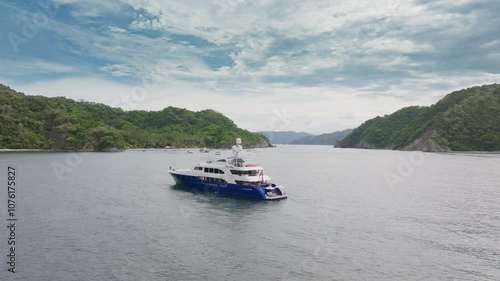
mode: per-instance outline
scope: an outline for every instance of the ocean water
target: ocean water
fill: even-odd
[[[130,151],[118,153],[0,153],[0,280],[275,280],[500,280],[500,154],[476,153],[452,153],[448,154],[371,150],[337,149],[327,146],[279,146],[274,148],[256,150],[252,157],[259,161],[273,181],[287,187],[289,198],[281,201],[267,202],[215,195],[177,188],[168,172],[168,168],[185,168],[214,157],[213,152],[209,154],[181,151]],[[7,166],[16,168],[16,190],[15,205],[16,273],[9,272],[8,253]]]

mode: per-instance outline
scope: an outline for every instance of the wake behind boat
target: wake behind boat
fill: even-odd
[[[201,191],[205,191],[231,195],[244,196],[257,199],[268,200],[274,200],[287,198],[285,188],[269,182],[270,178],[264,174],[263,168],[257,163],[246,162],[240,155],[242,150],[241,139],[237,137],[236,144],[232,148],[232,153],[230,157],[220,159],[198,164],[193,169],[172,169],[168,171],[173,177],[176,183],[192,187]]]

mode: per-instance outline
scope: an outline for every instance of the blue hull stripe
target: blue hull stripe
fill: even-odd
[[[203,192],[209,192],[232,195],[248,197],[258,199],[266,199],[265,193],[263,187],[257,186],[252,186],[240,185],[228,183],[222,183],[202,180],[195,176],[182,175],[171,173],[176,183],[189,186]]]

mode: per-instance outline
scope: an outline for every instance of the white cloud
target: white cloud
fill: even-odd
[[[39,59],[31,60],[27,60],[19,61],[21,60],[1,59],[0,57],[0,74],[7,75],[24,75],[36,73],[40,74],[49,73],[60,73],[65,74],[75,72],[76,68],[72,66]]]
[[[338,1],[321,0],[309,2],[300,0],[258,1],[231,0],[197,1],[128,0],[112,1],[57,0],[61,4],[68,5],[74,18],[81,24],[75,25],[53,19],[43,28],[68,42],[62,50],[80,57],[84,55],[96,61],[95,70],[113,77],[127,77],[161,86],[148,90],[148,98],[136,105],[145,109],[160,109],[169,105],[198,110],[211,107],[226,114],[243,127],[254,130],[267,130],[281,112],[286,111],[289,115],[284,130],[298,130],[318,133],[357,126],[368,118],[389,113],[407,105],[429,105],[448,92],[465,87],[495,82],[500,78],[498,71],[479,64],[482,59],[487,63],[500,62],[497,36],[487,27],[496,25],[496,18],[483,19],[483,11],[474,11],[466,7],[475,1],[437,1],[421,4],[416,1],[391,0],[375,2],[367,0],[357,1],[344,0]],[[48,92],[112,104],[142,85],[129,86],[94,78],[78,78],[32,83],[19,87],[35,94],[47,87]],[[28,69],[35,72],[71,73],[76,67],[41,60],[29,63],[22,62],[13,67],[19,72]],[[217,52],[216,60],[228,59],[227,63],[214,66],[207,62]],[[98,18],[104,18],[102,24],[91,25]],[[0,68],[0,74],[7,75],[7,69]]]
[[[121,33],[126,33],[127,31],[128,30],[117,27],[113,26],[109,26],[109,28],[112,32]]]
[[[53,2],[59,5],[72,5],[71,15],[79,20],[84,20],[87,18],[91,18],[98,17],[103,15],[117,13],[121,11],[122,3],[121,5],[120,1],[114,0],[103,1],[95,0],[53,0]]]
[[[62,24],[54,24],[51,28],[83,49],[91,56],[113,62],[98,67],[114,76],[133,75],[141,79],[154,79],[159,82],[171,82],[175,80],[191,80],[195,83],[210,84],[220,88],[226,86],[244,88],[252,84],[282,82],[298,84],[329,84],[334,86],[360,78],[348,76],[350,72],[362,75],[356,68],[362,66],[366,72],[383,69],[392,70],[396,67],[416,67],[421,65],[420,61],[408,58],[407,54],[427,54],[443,47],[443,40],[422,40],[414,37],[418,32],[430,30],[434,34],[444,31],[457,35],[465,29],[475,28],[469,23],[475,18],[475,14],[462,15],[435,9],[435,7],[454,7],[441,4],[416,5],[412,2],[393,0],[379,2],[367,1],[338,1],[334,3],[328,0],[311,2],[295,1],[231,1],[225,0],[201,1],[122,0],[136,10],[135,14],[131,14],[129,27],[136,30],[152,30],[163,32],[160,37],[151,37],[138,33],[128,33],[122,28],[110,25],[108,30],[98,32]],[[227,50],[231,64],[214,71],[201,58],[214,50]],[[60,0],[60,2],[77,4],[72,12],[86,14],[85,5],[98,5],[96,1]],[[178,35],[189,36],[193,39],[206,41],[201,46],[192,46],[192,42],[174,38]],[[103,14],[107,14],[118,2],[112,1],[103,8]],[[454,6],[465,5],[471,1],[461,1]],[[316,82],[309,82],[312,76]],[[331,77],[326,76],[330,71]]]
[[[118,77],[127,76],[133,76],[138,72],[135,69],[126,65],[116,64],[108,64],[100,68],[101,71],[109,72],[112,76]]]

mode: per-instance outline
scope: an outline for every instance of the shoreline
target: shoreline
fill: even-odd
[[[75,152],[79,153],[84,152],[97,152],[92,150],[62,150],[40,149],[9,149],[1,148],[0,153],[9,152],[49,152],[53,153],[70,152]],[[346,148],[349,149],[383,150],[394,151],[417,151],[433,153],[451,154],[458,153],[486,154],[500,154],[500,151],[458,151],[436,152],[431,151],[411,150],[402,150],[382,149],[384,148],[377,149],[355,148]],[[200,148],[177,148],[173,149],[163,148],[129,148],[119,151],[103,151],[106,152],[114,152],[137,151],[172,151],[170,152],[179,151],[196,151]],[[219,150],[220,151],[229,150],[222,148],[216,149],[212,148],[211,150],[215,151]],[[300,145],[292,145],[295,146],[302,146]],[[333,147],[336,148],[343,148],[339,147]],[[308,144],[303,146],[309,146]],[[331,146],[329,145],[323,145],[326,146]]]
[[[130,149],[126,149],[117,151],[99,151],[101,152],[90,150],[62,150],[40,149],[0,149],[0,153],[7,152],[48,152],[53,153],[66,152],[74,152],[78,153],[85,152],[99,152],[97,153],[106,152],[114,152],[137,151],[173,151],[171,152],[178,151],[197,151],[200,149],[198,148],[177,148],[173,149],[159,148],[128,148]],[[228,149],[209,149],[212,150],[219,150],[223,151]]]
[[[56,152],[56,151],[48,149],[0,149],[0,152],[52,152],[52,151]],[[63,152],[65,152],[64,150]]]

